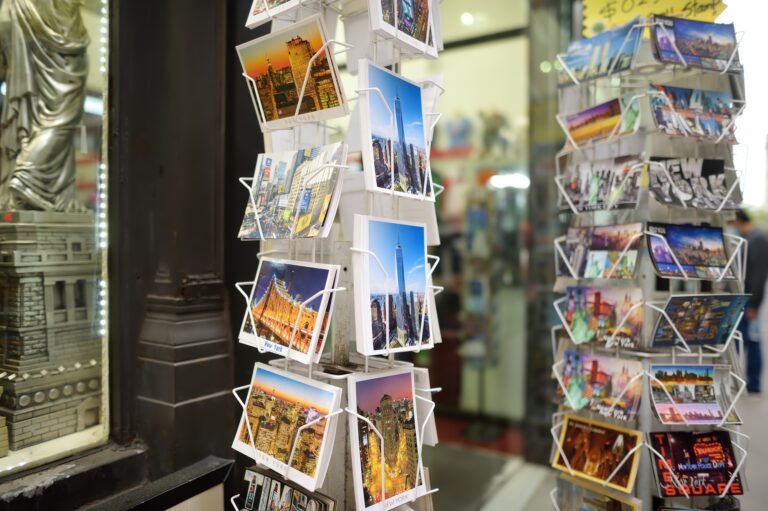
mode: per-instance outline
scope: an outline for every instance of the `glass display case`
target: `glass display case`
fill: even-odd
[[[107,309],[108,291],[106,267],[107,239],[107,158],[104,141],[108,38],[108,0],[44,2],[14,0],[0,5],[0,55],[2,63],[2,122],[0,126],[0,447],[0,474],[26,469],[105,442],[108,436],[107,403]]]

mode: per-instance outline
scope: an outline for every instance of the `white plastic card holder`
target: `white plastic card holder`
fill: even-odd
[[[434,447],[438,442],[438,435],[435,420],[434,413],[430,411],[434,402],[430,400],[417,399],[416,404],[419,416],[423,418],[422,440],[422,444]],[[431,388],[430,383],[429,369],[418,367],[414,367],[414,378],[415,390],[418,396],[425,398],[430,398],[433,393],[441,390]]]

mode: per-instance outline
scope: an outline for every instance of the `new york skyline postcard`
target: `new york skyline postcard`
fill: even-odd
[[[639,242],[643,231],[643,223],[632,223],[589,227],[569,228],[566,238],[564,251],[566,259],[573,269],[577,278],[600,279],[629,279],[633,278],[637,266]],[[570,271],[562,260],[558,268],[562,275],[570,275]]]
[[[423,489],[420,471],[420,434],[415,403],[413,375],[410,367],[377,373],[358,373],[351,375],[348,381],[349,389],[349,407],[368,421],[350,414],[350,432],[354,483],[357,506],[359,510],[388,509],[416,498]],[[382,470],[384,474],[382,489]],[[382,506],[382,492],[384,501]]]
[[[592,287],[568,286],[566,290],[566,308],[564,313],[565,321],[575,344],[594,342],[602,344],[609,348],[616,346],[627,348],[637,348],[642,340],[642,330],[644,314],[642,288]]]
[[[665,134],[695,138],[732,144],[736,144],[735,129],[733,124],[734,110],[733,99],[730,92],[687,88],[655,84],[650,85],[650,104],[655,124],[660,131]]]
[[[643,378],[632,379],[643,373],[643,366],[641,361],[620,359],[613,356],[605,356],[583,352],[565,351],[562,378],[565,391],[558,386],[557,394],[559,403],[575,411],[586,410],[611,419],[626,421],[634,420],[639,407],[643,388]]]
[[[649,371],[658,381],[651,380],[651,394],[655,410],[661,423],[667,425],[719,425],[728,407],[726,396],[722,396],[720,391],[722,375],[713,364],[690,365],[686,364],[652,364]]]
[[[434,201],[429,158],[427,147],[421,91],[419,85],[363,59],[359,62],[361,89],[377,89],[360,94],[363,141],[363,161],[367,188],[374,191],[385,192],[412,198],[424,197]]]
[[[255,363],[248,398],[232,448],[281,473],[289,463],[289,478],[312,492],[323,478],[322,472],[327,466],[326,454],[331,450],[336,422],[333,418],[320,420],[339,409],[341,398],[341,389],[274,368],[261,363]],[[314,424],[298,431],[304,426],[317,420]]]
[[[276,353],[306,363],[319,358],[326,333],[322,327],[324,316],[331,313],[328,306],[330,299],[329,294],[316,295],[332,287],[339,266],[295,261],[289,261],[262,257],[254,281],[249,302],[249,309],[245,313],[239,337],[240,342]],[[314,353],[309,351],[314,344]]]
[[[435,43],[437,39],[435,15],[432,10],[433,3],[437,0],[371,0],[369,4],[369,18],[371,30],[388,38],[392,38],[394,44],[408,52],[417,52],[431,58],[437,57],[437,49]]]
[[[660,453],[666,464],[654,456],[653,461],[661,497],[668,498],[694,495],[701,496],[717,496],[728,490],[727,495],[742,495],[744,491],[739,473],[734,473],[738,464],[734,452],[729,432],[716,430],[714,431],[674,431],[649,433],[650,442],[654,449]],[[672,470],[683,488],[679,489],[669,470]],[[729,489],[728,484],[732,477],[733,481]]]
[[[667,347],[681,344],[678,338],[677,331],[687,345],[699,345],[720,346],[725,344],[731,336],[749,300],[750,295],[738,294],[701,294],[699,295],[673,295],[669,297],[664,307],[664,311],[674,325],[675,329],[663,315],[659,317],[652,340],[652,347]]]
[[[655,234],[647,236],[648,250],[658,274],[663,277],[670,278],[682,278],[712,280],[721,278],[732,280],[737,278],[731,268],[726,269],[728,262],[728,255],[726,251],[722,228],[687,224],[669,224],[650,222],[646,225],[648,231]]]
[[[238,55],[259,115],[259,121],[263,129],[267,130],[288,128],[307,121],[318,121],[342,116],[347,113],[347,107],[333,54],[322,47],[328,42],[320,15],[315,15],[285,28],[237,46]],[[302,87],[305,93],[301,96]]]
[[[730,24],[713,23],[689,19],[657,15],[653,17],[654,23],[651,28],[651,38],[655,57],[662,62],[677,64],[681,64],[678,51],[687,65],[708,70],[719,71],[741,72],[742,67],[736,52],[737,43],[734,25]]]
[[[286,152],[259,154],[251,188],[252,200],[249,196],[238,238],[245,240],[267,239],[286,239],[327,236],[336,214],[344,173],[342,167],[346,160],[346,143],[338,143]]]
[[[368,355],[402,351],[412,351],[433,346],[428,295],[428,265],[426,255],[426,230],[424,224],[400,222],[355,215],[355,245],[368,251],[372,254],[359,254],[361,263],[356,270],[361,277],[356,286],[359,326],[358,350],[362,353]]]
[[[573,41],[569,43],[567,51],[563,58],[564,64],[579,82],[583,82],[613,73],[619,73],[631,68],[643,30],[639,28],[631,28],[640,22],[640,18],[635,18],[625,24],[594,36]],[[573,83],[570,75],[564,70],[559,73],[559,85],[567,85]]]
[[[298,8],[303,0],[253,0],[245,26],[248,28],[253,29],[267,22],[280,15],[285,15],[294,9]]]

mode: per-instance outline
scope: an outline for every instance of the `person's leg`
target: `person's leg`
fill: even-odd
[[[763,361],[762,360],[761,343],[748,340],[745,343],[746,361],[747,391],[751,393],[759,393],[761,390],[761,377]]]

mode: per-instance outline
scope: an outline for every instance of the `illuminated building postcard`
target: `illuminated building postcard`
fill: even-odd
[[[373,89],[361,93],[360,101],[363,165],[367,189],[414,198],[423,198],[434,201],[425,125],[421,86],[377,65],[361,59],[359,66],[360,89]]]
[[[250,92],[263,130],[284,129],[305,122],[314,122],[344,116],[348,111],[332,48],[323,48],[327,41],[326,32],[320,15],[316,15],[265,36],[237,46],[237,50]]]
[[[254,459],[258,463],[282,474],[287,474],[287,478],[312,491],[322,485],[330,458],[337,424],[337,417],[323,418],[340,409],[342,389],[256,362],[254,369],[245,409],[231,448]]]
[[[428,266],[424,224],[412,223],[355,215],[354,232],[354,246],[364,252],[357,252],[353,261],[357,332],[357,350],[364,355],[372,355],[432,348],[434,344],[432,332],[434,311],[433,301],[429,299],[432,289],[428,287]]]
[[[331,293],[321,293],[332,288],[339,270],[339,266],[298,261],[289,261],[262,257],[252,287],[249,306],[245,313],[239,336],[241,343],[279,354],[306,364],[318,361],[326,339],[327,327],[331,312]]]
[[[669,347],[681,343],[678,337],[678,332],[687,345],[706,345],[711,346],[724,345],[731,337],[738,324],[751,295],[739,294],[700,294],[696,295],[671,295],[663,308],[672,323],[662,316],[659,317],[651,343],[652,347]]]
[[[420,445],[420,424],[417,414],[412,367],[370,373],[356,373],[349,376],[349,408],[363,418],[349,414],[354,487],[358,510],[362,511],[394,508],[412,501],[423,493],[425,487],[421,472]]]

